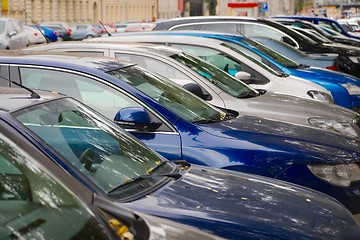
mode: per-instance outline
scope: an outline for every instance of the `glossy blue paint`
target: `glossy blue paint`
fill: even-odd
[[[91,75],[124,92],[135,97],[148,109],[158,114],[165,122],[173,127],[175,131],[171,132],[132,132],[135,136],[170,160],[183,159],[195,164],[259,174],[270,177],[297,183],[321,191],[324,184],[333,189],[332,196],[346,196],[347,200],[342,202],[354,213],[360,212],[359,204],[350,205],[346,203],[360,201],[360,192],[352,196],[346,194],[352,187],[345,187],[337,186],[325,181],[321,181],[314,174],[310,174],[309,178],[302,178],[303,182],[288,175],[281,175],[292,166],[303,166],[303,171],[296,173],[300,175],[310,173],[306,164],[332,165],[354,163],[360,164],[360,145],[358,140],[321,130],[288,123],[275,121],[247,115],[212,123],[193,123],[185,120],[140,91],[120,80],[106,73],[112,69],[125,68],[132,65],[114,60],[65,56],[57,58],[52,55],[31,56],[26,54],[22,56],[0,56],[0,63],[24,65],[28,67],[47,66],[54,68],[66,69]]]
[[[259,50],[255,46],[250,46],[244,41],[244,37],[232,35],[212,33],[207,33],[194,31],[192,32],[180,31],[156,32],[144,33],[142,34],[165,34],[174,35],[195,36],[218,39],[224,41],[226,41],[238,44],[248,49],[267,61],[262,61],[268,64],[271,64],[287,74],[299,77],[318,84],[330,91],[336,104],[351,109],[360,109],[360,94],[356,94],[350,95],[348,91],[340,84],[349,84],[360,87],[360,79],[356,77],[347,74],[314,67],[302,67],[294,69],[286,67],[269,56]],[[234,75],[236,72],[228,72]],[[246,39],[247,42],[252,40]]]
[[[105,193],[91,182],[84,174],[56,152],[44,142],[38,140],[34,133],[20,124],[14,117],[13,112],[21,108],[28,108],[33,105],[62,98],[53,94],[54,98],[49,95],[34,99],[29,98],[27,92],[23,93],[23,99],[17,94],[17,98],[2,99],[0,110],[0,129],[10,131],[14,134],[22,136],[21,141],[38,149],[45,155],[42,160],[55,162],[62,167],[57,171],[57,175],[66,175],[68,185],[72,187],[77,183],[70,180],[68,176],[71,176],[85,184],[93,194],[106,198],[111,204],[107,211],[114,214],[125,206],[131,209],[183,223],[228,239],[306,239],[359,239],[360,233],[360,228],[349,212],[338,202],[327,195],[296,185],[254,175],[193,165],[177,171],[182,175],[179,179],[167,179],[164,184],[163,178],[154,178],[158,180],[149,191],[135,198],[131,196],[125,196],[128,200]],[[112,125],[110,121],[97,116],[98,121],[110,128],[117,128],[119,136],[128,134],[123,130]],[[112,142],[103,133],[99,132],[97,140]],[[137,189],[141,190],[147,184],[138,184]],[[211,131],[211,127],[205,127],[203,131]],[[175,165],[163,159],[170,166],[175,167]],[[64,131],[72,132],[71,128],[67,127]],[[96,197],[92,205],[97,206]],[[20,101],[27,104],[21,106]],[[41,128],[46,126],[31,126]],[[221,133],[211,132],[216,135]],[[64,157],[67,153],[61,153]],[[139,143],[135,140],[133,144]],[[6,110],[3,105],[7,105]],[[79,195],[83,194],[83,190]]]

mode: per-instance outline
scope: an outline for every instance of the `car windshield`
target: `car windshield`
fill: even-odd
[[[158,75],[153,74],[137,66],[132,66],[107,72],[109,74],[133,86],[153,99],[163,106],[182,118],[190,122],[221,121],[225,119],[226,113],[217,109],[199,98],[191,94],[181,87],[170,80]]]
[[[106,193],[121,194],[121,188],[116,191],[111,190],[140,176],[152,174],[153,170],[163,165],[162,170],[174,167],[172,164],[161,164],[167,162],[165,159],[130,136],[124,131],[120,129],[110,121],[88,109],[74,100],[69,98],[48,102],[28,108],[20,110],[13,114],[15,118],[39,137],[48,145],[75,167]],[[151,180],[148,184],[152,184]]]
[[[101,226],[99,226],[92,213],[71,193],[49,174],[47,170],[40,166],[36,160],[27,152],[20,148],[18,143],[11,140],[0,132],[0,239],[105,239],[107,238]]]
[[[242,41],[243,42],[249,46],[254,48],[263,53],[282,65],[288,68],[295,68],[293,69],[300,67],[298,66],[300,65],[283,55],[276,52],[262,44],[247,38],[243,38]],[[262,57],[261,58],[263,63],[269,62],[267,60]],[[256,54],[255,52],[252,54]]]
[[[227,42],[222,43],[222,45],[242,55],[253,62],[260,67],[273,74],[277,76],[283,76],[283,72],[278,68],[274,65],[271,67],[270,67],[262,62],[263,58],[259,55],[248,49],[236,43],[229,41],[225,41]]]
[[[252,96],[257,96],[258,92],[244,83],[228,74],[217,67],[210,64],[206,61],[199,58],[196,58],[184,52],[176,54],[170,56],[170,57],[195,71],[209,81],[218,87],[225,92],[232,96],[239,98],[247,97]]]

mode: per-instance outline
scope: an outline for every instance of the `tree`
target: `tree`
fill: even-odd
[[[217,0],[206,0],[206,1],[208,5],[209,15],[216,15],[216,12]]]

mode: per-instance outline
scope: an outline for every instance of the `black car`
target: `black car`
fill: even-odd
[[[226,17],[210,16],[208,17],[191,17],[171,19],[158,22],[154,30],[196,30],[221,32],[233,34],[240,34],[249,37],[267,37],[284,42],[298,49],[307,53],[338,53],[337,69],[349,74],[360,77],[360,50],[359,48],[342,44],[322,43],[317,42],[298,32],[289,28],[282,24],[272,20],[267,19],[242,17]]]
[[[316,25],[307,21],[294,19],[276,18],[274,18],[275,21],[287,26],[294,26],[300,28],[306,29],[310,29],[315,31],[329,39],[333,41],[334,42],[353,46],[360,47],[360,40],[358,39],[352,38],[342,35],[339,33],[335,35],[328,32],[318,25]]]

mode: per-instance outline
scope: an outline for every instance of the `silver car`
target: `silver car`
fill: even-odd
[[[0,18],[0,49],[5,50],[16,49],[23,48],[29,45],[29,42],[26,31],[23,28],[21,22],[16,19],[10,18]]]
[[[331,131],[340,134],[346,135],[352,138],[359,138],[360,134],[360,117],[357,113],[334,104],[328,104],[303,98],[267,92],[262,94],[215,67],[199,58],[194,57],[174,48],[155,45],[88,42],[63,42],[27,48],[27,50],[82,53],[88,55],[115,57],[130,60],[137,63],[141,66],[165,76],[182,85],[192,83],[200,86],[204,97],[212,104],[222,108],[234,109],[244,115],[250,115],[262,117],[279,121],[294,123],[314,128],[321,128],[325,131]],[[201,70],[210,69],[216,71],[211,73],[213,77],[211,82],[201,74],[194,70],[194,68],[199,68],[199,65],[187,66],[176,60],[177,56],[184,56],[205,65]]]

